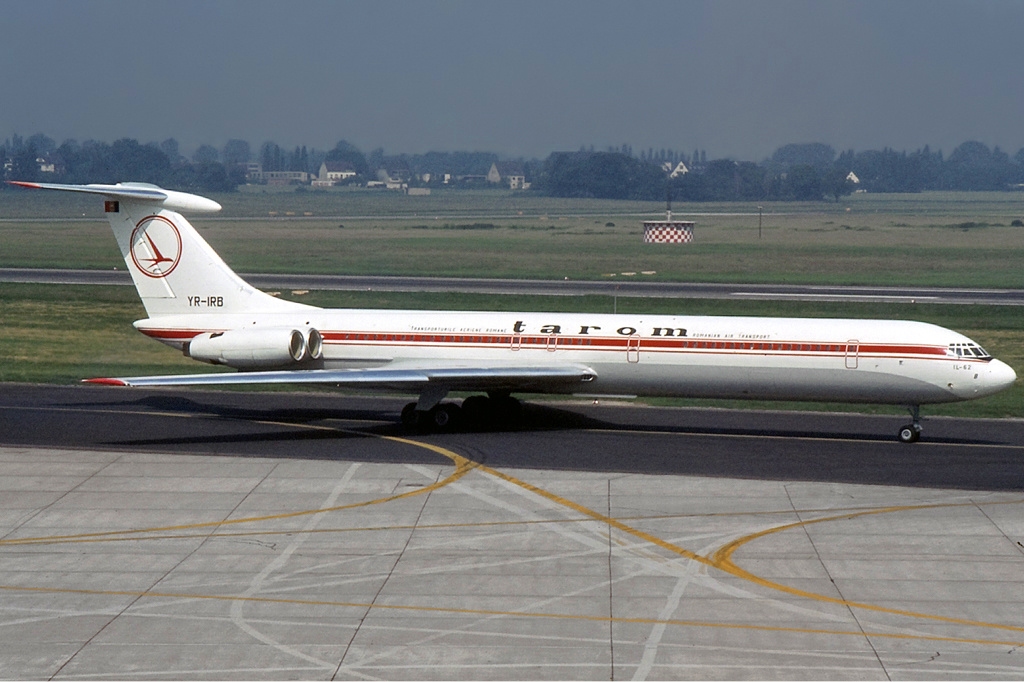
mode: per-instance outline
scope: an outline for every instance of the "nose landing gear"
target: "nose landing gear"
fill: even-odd
[[[912,423],[902,426],[898,433],[898,439],[904,443],[913,443],[919,441],[922,430],[920,422],[920,407],[915,405],[908,408],[912,416]]]

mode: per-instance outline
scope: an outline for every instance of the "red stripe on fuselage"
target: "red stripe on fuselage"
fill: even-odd
[[[325,344],[336,346],[429,347],[616,351],[625,349],[649,352],[686,352],[740,355],[763,355],[844,357],[855,354],[859,356],[912,357],[938,359],[963,360],[949,355],[945,347],[928,345],[871,343],[863,344],[781,341],[748,341],[626,336],[616,337],[541,335],[480,334],[437,334],[321,331]],[[226,331],[222,329],[168,329],[142,328],[141,332],[149,337],[165,341],[187,341],[202,333]]]

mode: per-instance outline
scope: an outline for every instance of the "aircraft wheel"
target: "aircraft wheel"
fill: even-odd
[[[431,430],[439,432],[449,432],[454,430],[458,424],[461,410],[458,405],[451,403],[443,403],[428,411],[426,420]]]
[[[908,443],[913,443],[918,441],[921,434],[921,430],[920,426],[913,424],[909,424],[902,427],[901,428],[898,434],[899,442]]]
[[[488,397],[480,395],[475,395],[465,399],[462,404],[462,415],[465,421],[470,427],[479,428],[484,428],[490,425],[493,420],[493,409],[492,402]]]
[[[409,403],[401,410],[401,424],[406,427],[415,427],[418,422],[418,416],[415,408],[417,403]]]

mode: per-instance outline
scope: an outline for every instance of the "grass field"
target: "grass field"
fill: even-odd
[[[878,196],[858,194],[839,203],[765,205],[760,240],[756,205],[677,205],[675,214],[696,219],[696,244],[684,246],[642,244],[642,219],[661,216],[664,207],[655,203],[554,199],[492,190],[439,192],[425,198],[364,190],[332,192],[249,192],[215,197],[226,206],[222,215],[194,217],[193,222],[233,268],[245,272],[291,272],[601,279],[633,272],[654,271],[653,279],[688,281],[959,286],[1014,288],[1024,287],[1024,229],[1009,226],[1024,213],[1024,195],[991,193]],[[7,191],[0,194],[0,267],[79,267],[105,269],[123,267],[97,201],[55,193]]]
[[[196,217],[193,222],[232,267],[240,271],[444,275],[537,278],[604,279],[627,272],[655,271],[654,279],[682,281],[783,282],[1024,288],[1024,229],[1009,226],[1024,213],[1024,194],[854,195],[837,204],[765,204],[759,240],[757,205],[676,205],[675,214],[697,220],[697,244],[686,246],[641,244],[642,219],[658,218],[664,207],[656,203],[553,199],[500,191],[436,192],[427,198],[361,190],[331,192],[255,191],[215,197],[226,209],[216,217]],[[51,287],[40,285],[0,285],[0,381],[65,382],[87,376],[197,371],[201,366],[135,332],[130,322],[145,315],[131,287]],[[0,267],[77,267],[105,269],[124,268],[97,200],[57,193],[0,191]],[[937,323],[966,333],[1024,375],[1024,309],[971,306],[826,304],[618,299],[619,312],[764,315],[914,319]],[[301,300],[324,306],[455,309],[612,311],[607,297],[545,297],[313,292]],[[1024,417],[1024,389],[1015,388],[1001,395],[972,403],[929,408],[931,414]]]

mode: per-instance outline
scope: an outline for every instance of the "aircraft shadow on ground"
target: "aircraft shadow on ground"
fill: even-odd
[[[642,425],[617,423],[571,409],[525,403],[520,422],[513,428],[479,428],[441,434],[422,434],[399,426],[396,401],[359,409],[327,405],[310,407],[279,404],[255,407],[176,396],[150,396],[123,403],[126,409],[192,415],[201,419],[171,420],[159,435],[110,439],[94,446],[153,449],[191,454],[387,463],[437,463],[440,457],[429,450],[387,440],[381,436],[394,436],[441,445],[475,461],[499,468],[549,469],[660,475],[679,475],[996,491],[1024,491],[1024,457],[1014,448],[989,447],[993,442],[945,434],[911,445],[898,443],[888,432],[893,417],[876,417],[867,424],[878,432],[844,428],[842,417],[812,416],[822,429],[792,427],[802,416],[733,411],[711,416],[725,425],[710,425],[704,412],[693,416],[654,412]]]
[[[521,430],[512,443],[500,434],[470,434],[461,437],[492,466],[666,475],[684,475],[766,480],[823,482],[994,491],[1024,491],[1024,452],[986,438],[965,438],[955,435],[936,435],[916,444],[900,444],[887,428],[895,423],[892,417],[867,417],[866,426],[880,428],[872,433],[843,428],[828,431],[790,428],[786,422],[801,420],[800,412],[783,418],[774,413],[731,411],[721,415],[734,424],[727,426],[687,425],[683,419],[660,424],[656,419],[641,426],[607,423],[565,410],[531,406],[532,430]],[[563,439],[549,437],[560,423],[578,431]],[[816,414],[812,416],[824,429],[834,425],[830,414]],[[835,417],[836,425],[846,421],[865,423],[865,419]],[[776,425],[763,424],[770,418]]]

